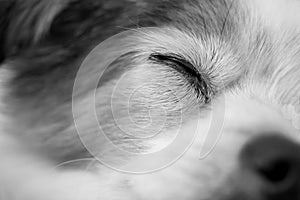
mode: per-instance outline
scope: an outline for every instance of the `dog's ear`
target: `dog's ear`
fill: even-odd
[[[71,62],[88,52],[97,44],[109,37],[129,27],[136,26],[135,20],[129,17],[137,15],[136,2],[131,0],[111,0],[107,1],[97,0],[10,0],[0,0],[0,16],[6,16],[1,19],[0,39],[2,42],[0,47],[2,60],[13,57],[13,60],[21,60],[26,63],[31,62],[25,66],[17,68],[22,70],[30,68],[32,70],[46,65],[47,69],[52,67],[52,65],[58,66],[58,63],[69,61]],[[6,10],[3,5],[10,8]],[[33,59],[38,64],[32,63]],[[43,62],[42,66],[39,61]],[[44,58],[48,58],[47,62]],[[52,59],[54,57],[59,59]]]
[[[62,10],[69,0],[25,0],[27,1],[19,0],[0,0],[0,40],[1,46],[0,59],[2,60],[9,56],[17,55],[20,51],[25,50],[30,46],[38,42],[45,34],[48,31],[55,16]]]
[[[5,54],[5,35],[6,35],[5,33],[8,26],[9,20],[8,18],[9,12],[10,11],[13,4],[14,3],[10,0],[1,0],[0,3],[0,63],[4,60]]]
[[[55,18],[52,23],[51,27],[49,30],[49,41],[60,44],[65,44],[65,46],[75,46],[80,49],[81,47],[86,48],[86,47],[102,41],[107,38],[118,33],[136,23],[134,17],[137,13],[137,10],[135,1],[127,0],[110,0],[106,1],[98,0],[72,0]]]

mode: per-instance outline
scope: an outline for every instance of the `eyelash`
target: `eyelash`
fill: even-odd
[[[156,63],[163,64],[170,67],[174,69],[183,75],[187,80],[194,88],[196,91],[198,99],[199,98],[203,99],[206,104],[210,103],[212,94],[212,89],[207,81],[192,64],[181,56],[172,53],[168,54],[167,54],[154,53],[149,56],[149,60]]]

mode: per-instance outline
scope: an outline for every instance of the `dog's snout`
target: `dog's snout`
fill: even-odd
[[[240,156],[241,164],[242,168],[253,175],[261,184],[260,191],[269,199],[300,199],[300,146],[284,137],[276,134],[266,134],[266,135],[258,137],[246,144],[242,150]]]

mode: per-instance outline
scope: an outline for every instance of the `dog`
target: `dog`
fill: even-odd
[[[1,119],[0,150],[0,200],[183,200],[236,200],[240,199],[275,200],[300,200],[299,116],[298,111],[299,102],[300,30],[300,2],[295,0],[110,0],[1,0],[0,5]]]

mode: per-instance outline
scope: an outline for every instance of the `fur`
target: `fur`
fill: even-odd
[[[300,62],[299,11],[300,3],[296,0],[138,0],[52,0],[1,0],[0,5],[1,116],[0,151],[0,200],[76,200],[117,200],[122,199],[161,200],[176,199],[191,200],[198,199],[205,200],[266,199],[260,191],[263,184],[243,168],[239,154],[247,143],[259,135],[276,132],[294,142],[299,143],[298,129],[299,84]]]

